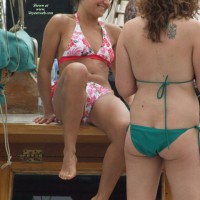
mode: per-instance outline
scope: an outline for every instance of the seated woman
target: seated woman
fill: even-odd
[[[76,5],[78,8],[76,14],[58,14],[52,17],[45,28],[39,66],[38,73],[38,86],[44,108],[44,116],[40,117],[35,120],[36,123],[50,123],[57,120],[62,121],[64,132],[64,145],[63,155],[64,153],[63,163],[59,175],[60,179],[69,180],[76,176],[76,165],[77,161],[76,152],[76,142],[79,129],[80,123],[90,123],[105,131],[111,142],[106,152],[103,163],[103,170],[97,195],[93,199],[101,199],[108,200],[125,166],[124,157],[124,145],[126,132],[129,122],[129,112],[125,105],[119,98],[115,96],[108,81],[108,75],[110,66],[115,73],[115,57],[114,57],[116,45],[120,31],[119,27],[98,21],[98,18],[102,16],[112,3],[108,0],[101,1],[81,0],[76,0]],[[52,92],[51,88],[51,74],[52,64],[55,57],[58,57],[59,71],[59,78]]]

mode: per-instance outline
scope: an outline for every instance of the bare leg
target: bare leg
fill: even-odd
[[[165,158],[165,167],[168,180],[171,188],[173,199],[178,200],[189,200],[187,199],[196,200],[200,200],[200,172],[199,151],[197,130],[193,129],[190,129],[181,136],[173,143],[171,145],[169,150],[164,150],[160,155]]]
[[[129,130],[126,137],[125,148],[126,172],[127,182],[127,200],[155,200],[159,183],[161,173],[162,169],[162,160],[161,158],[157,156],[152,158],[148,157],[145,156],[138,152],[135,147],[134,147],[130,137],[130,133]]]
[[[124,146],[126,131],[128,126],[129,120],[129,112],[122,101],[113,95],[109,94],[99,99],[97,102],[96,102],[92,111],[90,117],[91,122],[106,132],[111,142],[106,152],[103,163],[103,168],[99,187],[98,192],[95,197],[92,198],[92,200],[108,200],[111,195],[116,184],[120,176],[125,169],[124,150]]]
[[[68,180],[73,178],[76,174],[76,165],[77,161],[76,152],[76,147],[77,135],[81,120],[85,103],[86,96],[85,95],[85,88],[87,83],[88,75],[86,67],[83,65],[78,63],[74,63],[67,66],[64,70],[61,76],[55,92],[53,100],[54,110],[57,117],[62,120],[64,131],[64,152],[63,150],[64,155],[62,167],[59,176],[61,179]]]

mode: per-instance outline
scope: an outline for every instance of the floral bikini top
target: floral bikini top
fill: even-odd
[[[68,45],[65,50],[62,57],[58,60],[58,64],[60,64],[66,61],[79,59],[85,57],[93,59],[100,60],[104,62],[110,67],[111,64],[114,59],[114,52],[112,48],[112,43],[111,45],[110,39],[102,22],[98,22],[101,27],[103,35],[102,43],[100,48],[96,54],[95,53],[86,39],[81,29],[78,18],[77,13],[75,13],[76,23],[75,29],[69,44]]]

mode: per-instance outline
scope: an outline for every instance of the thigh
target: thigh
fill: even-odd
[[[115,96],[111,93],[99,98],[95,103],[93,107],[89,117],[89,121],[106,132],[107,133],[109,138],[112,140],[123,132],[125,137],[125,135],[129,123],[130,121],[130,114],[127,108],[123,102],[117,97]]]
[[[52,101],[55,115],[60,119],[61,119],[61,110],[63,105],[62,102],[63,97],[62,99],[63,84],[63,80],[64,82],[63,78],[60,78],[56,86],[53,96]]]
[[[161,152],[161,156],[165,159],[165,167],[167,176],[170,186],[172,193],[174,199],[181,200],[186,200],[190,199],[195,200],[199,200],[200,196],[200,171],[199,154],[198,135],[196,129],[190,129],[182,135],[174,142],[171,145],[169,150],[166,149]]]
[[[162,170],[162,160],[161,158],[157,156],[151,158],[143,155],[137,151],[132,142],[131,139],[129,131],[128,131],[125,142],[125,156],[126,164],[127,186],[127,199],[130,200],[140,200],[142,199],[155,200]]]
[[[88,72],[86,67],[82,63],[74,62],[76,63],[72,63],[65,67],[65,68],[60,76],[59,80],[57,83],[55,91],[53,97],[53,103],[54,111],[57,117],[61,118],[63,110],[66,111],[65,109],[67,109],[69,104],[70,108],[71,107],[76,105],[76,103],[81,103],[85,102],[85,98],[80,98],[80,94],[85,93],[85,88],[87,83],[88,77]],[[75,99],[77,101],[74,101],[74,97]],[[68,104],[67,106],[65,105]]]

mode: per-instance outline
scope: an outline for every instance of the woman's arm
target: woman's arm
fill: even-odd
[[[192,38],[193,40],[193,54],[192,61],[193,63],[195,76],[196,80],[196,84],[199,91],[200,91],[200,23],[197,21],[195,21],[194,27],[194,31],[191,32],[194,34]]]
[[[62,19],[62,15],[59,14],[52,17],[46,26],[44,32],[41,52],[39,65],[38,70],[38,85],[39,93],[43,102],[44,116],[39,122],[40,123],[49,123],[55,119],[54,111],[53,108],[52,104],[52,100],[50,96],[51,88],[51,72],[53,64],[54,59],[56,56],[58,49],[60,41],[61,35],[61,31],[62,23],[61,25]]]
[[[115,77],[116,59],[116,49],[117,43],[121,30],[121,28],[115,25],[113,25],[109,24],[108,28],[109,34],[111,40],[112,46],[114,53],[115,57],[114,55],[114,60],[111,64],[111,67],[114,78]]]
[[[126,43],[132,41],[129,41],[128,36],[130,27],[129,27],[126,25],[125,25],[120,34],[117,45],[116,58],[116,77],[115,81],[117,89],[120,95],[121,96],[125,99],[128,99],[132,101],[134,95],[137,89],[136,85],[136,81],[133,73],[132,68],[130,57],[131,56],[129,52],[127,50]]]

